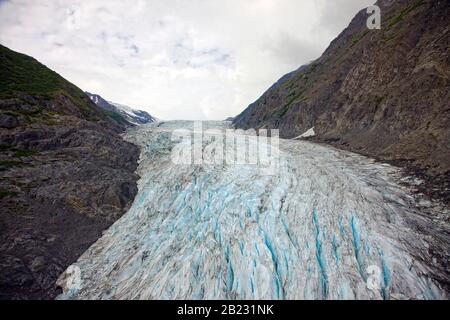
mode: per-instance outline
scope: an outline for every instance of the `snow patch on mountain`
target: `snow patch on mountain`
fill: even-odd
[[[313,126],[312,128],[311,128],[304,133],[293,139],[299,139],[303,138],[312,137],[316,135],[314,128]]]
[[[141,125],[155,122],[158,120],[145,111],[135,109],[125,105],[109,101],[103,98],[99,95],[90,93],[89,92],[85,92],[91,100],[93,102],[98,106],[110,112],[115,112],[121,115],[124,119],[124,120],[128,122],[132,125]]]

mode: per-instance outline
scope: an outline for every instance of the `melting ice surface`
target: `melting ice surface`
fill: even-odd
[[[437,241],[413,228],[415,222],[425,224],[430,232],[441,233],[438,224],[420,214],[411,204],[413,198],[395,182],[396,169],[355,154],[303,141],[280,140],[280,167],[276,175],[263,175],[255,165],[174,165],[169,157],[177,141],[171,141],[171,130],[182,127],[191,128],[191,122],[167,122],[143,127],[129,134],[128,139],[142,146],[139,192],[130,210],[105,232],[103,236],[74,263],[81,271],[81,287],[66,289],[59,299],[370,299],[445,298],[445,291],[429,276],[434,272],[427,251],[430,241]],[[227,123],[208,123],[213,127],[224,127]],[[213,150],[207,146],[215,141],[205,142],[204,150]]]

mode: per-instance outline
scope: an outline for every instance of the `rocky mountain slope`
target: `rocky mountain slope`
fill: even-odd
[[[117,113],[105,111],[97,106],[78,88],[31,57],[12,51],[0,44],[0,299],[54,298],[59,292],[55,285],[58,275],[94,242],[101,236],[102,232],[128,209],[137,191],[136,183],[138,176],[134,173],[139,155],[139,148],[123,140],[119,134],[124,131],[126,125]]]
[[[152,117],[151,115],[144,111],[135,109],[124,105],[112,102],[106,100],[99,95],[85,92],[91,100],[98,106],[102,108],[107,111],[116,113],[120,115],[128,124],[130,126],[140,125],[149,123],[156,122],[156,118]]]
[[[382,21],[381,30],[370,30],[365,26],[368,15],[365,10],[359,12],[349,25],[330,45],[323,55],[315,61],[284,77],[267,91],[260,98],[234,119],[234,125],[239,128],[279,128],[281,136],[287,138],[297,137],[314,127],[315,140],[328,143],[386,161],[401,165],[423,175],[430,182],[422,191],[450,202],[450,128],[449,48],[450,30],[450,1],[422,0],[400,0],[396,1],[380,0],[377,4],[381,7]]]

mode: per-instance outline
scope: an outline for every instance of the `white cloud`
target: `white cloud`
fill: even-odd
[[[374,0],[149,0],[126,1],[118,0],[58,0],[54,1],[34,0],[0,0],[0,42],[14,50],[33,56],[84,90],[98,93],[107,99],[147,110],[156,116],[165,119],[221,119],[236,115],[259,96],[282,75],[319,56],[333,38],[341,32],[358,10],[374,2]]]

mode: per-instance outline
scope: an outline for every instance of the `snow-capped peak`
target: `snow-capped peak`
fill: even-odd
[[[145,111],[135,109],[125,105],[109,101],[103,98],[99,95],[86,92],[87,96],[98,106],[108,111],[117,113],[123,117],[125,121],[132,125],[141,125],[154,122],[158,120]]]

